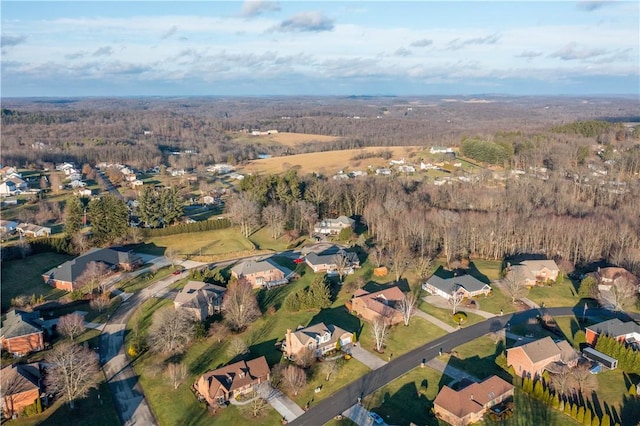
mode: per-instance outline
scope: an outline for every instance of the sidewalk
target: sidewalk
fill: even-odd
[[[415,309],[415,316],[422,318],[428,321],[442,329],[448,332],[453,332],[457,330],[455,328],[447,324],[435,317],[426,313],[419,309]]]
[[[387,363],[375,355],[364,349],[359,345],[357,346],[352,346],[350,350],[350,355],[357,360],[361,362],[371,369],[371,370],[375,370],[382,367]]]
[[[430,295],[422,298],[423,301],[432,305],[439,308],[447,309],[451,309],[451,305],[443,298],[439,296]],[[463,306],[459,306],[455,309],[458,311],[462,311],[468,313],[472,313],[483,317],[488,319],[497,316],[497,315],[490,312],[484,311],[477,309],[473,309],[467,308]]]

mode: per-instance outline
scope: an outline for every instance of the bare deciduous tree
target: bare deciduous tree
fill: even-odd
[[[505,290],[512,300],[512,303],[515,303],[519,298],[523,297],[526,293],[526,288],[522,270],[522,268],[518,266],[514,267],[511,267],[507,273],[503,281]]]
[[[88,240],[87,235],[79,232],[77,232],[72,238],[72,244],[74,248],[77,253],[82,254],[86,252],[91,246],[89,239]]]
[[[188,313],[183,310],[164,309],[155,316],[151,330],[148,339],[149,347],[156,352],[166,354],[174,354],[181,353],[192,340],[194,333],[194,324],[193,319]]]
[[[619,277],[618,279],[614,280],[609,291],[608,292],[602,291],[600,293],[602,302],[612,304],[615,310],[619,311],[623,311],[626,307],[635,302],[636,291],[635,285],[629,280],[623,277]]]
[[[271,237],[275,239],[279,238],[283,231],[286,218],[285,212],[283,207],[279,204],[270,204],[263,209],[262,214],[263,222],[270,228],[271,232]]]
[[[223,322],[219,321],[212,324],[209,329],[208,332],[209,337],[213,337],[219,343],[228,336],[231,332],[228,326]]]
[[[298,352],[295,358],[295,361],[297,365],[303,368],[308,368],[315,364],[316,360],[316,355],[315,350],[305,347]]]
[[[333,256],[333,261],[336,267],[336,270],[339,276],[340,282],[343,282],[343,278],[348,272],[351,266],[348,257],[338,253]]]
[[[595,376],[591,374],[590,369],[588,364],[580,364],[571,370],[571,382],[573,386],[576,390],[584,395],[589,395],[591,392],[597,390],[598,382]]]
[[[320,366],[322,372],[325,377],[325,381],[329,381],[331,376],[337,369],[339,364],[338,364],[337,360],[328,360],[321,363]]]
[[[249,349],[246,342],[241,338],[237,336],[230,340],[227,350],[227,354],[232,358],[242,355],[249,352]]]
[[[100,312],[102,312],[109,307],[110,303],[110,299],[108,294],[104,293],[97,297],[92,300],[91,299],[90,306],[91,308],[96,310]]]
[[[299,392],[306,384],[306,379],[307,379],[305,371],[301,368],[293,365],[289,365],[283,369],[281,378],[282,382],[286,389],[292,393],[297,396]]]
[[[419,280],[426,280],[429,276],[431,271],[432,265],[432,259],[425,256],[421,256],[415,260],[415,268],[416,274]]]
[[[249,194],[243,193],[233,195],[227,204],[227,211],[232,222],[240,226],[242,236],[249,237],[258,223],[259,223],[260,213],[260,207],[256,202],[249,198]]]
[[[94,291],[100,284],[109,270],[106,264],[102,262],[91,261],[87,265],[85,269],[82,273],[78,278],[77,281],[80,287],[85,289],[91,295]],[[105,289],[101,288],[101,292]]]
[[[238,331],[243,329],[260,317],[261,313],[254,293],[251,284],[243,278],[235,282],[230,283],[223,299],[222,310],[224,318],[231,330]]]
[[[571,384],[571,371],[568,367],[563,365],[558,371],[552,374],[550,379],[551,385],[556,392],[560,395],[565,395],[569,389]]]
[[[251,412],[252,417],[259,417],[262,412],[267,406],[268,404],[265,399],[259,396],[258,392],[254,390],[247,396],[252,399],[248,405]]]
[[[179,255],[177,250],[173,247],[167,247],[165,250],[164,255],[167,260],[171,263],[173,269],[174,268],[176,264],[179,260]]]
[[[97,356],[94,352],[87,348],[67,342],[56,345],[46,356],[45,361],[47,364],[46,386],[48,391],[63,398],[70,404],[70,408],[73,409],[75,400],[86,397],[90,389],[97,387],[99,378],[98,374],[99,368]]]
[[[187,369],[185,364],[179,363],[169,363],[166,367],[165,373],[167,377],[171,382],[174,388],[174,390],[178,388],[187,375]]]
[[[454,288],[456,289],[452,290],[450,298],[448,300],[449,303],[452,307],[452,313],[456,315],[457,308],[462,302],[464,298],[464,293],[458,288]]]
[[[62,334],[68,337],[73,341],[75,337],[83,333],[86,329],[83,316],[77,313],[72,313],[60,317],[57,326],[57,330]]]
[[[408,326],[412,317],[414,315],[418,298],[414,292],[409,292],[404,294],[403,298],[399,301],[399,310],[402,312],[404,325]]]
[[[32,249],[30,244],[26,239],[22,238],[16,243],[16,246],[22,259],[26,258],[30,253],[31,255]]]
[[[389,334],[390,330],[390,325],[388,319],[382,316],[377,316],[371,324],[371,334],[374,339],[375,347],[376,351],[380,352],[384,349],[385,341]]]
[[[395,282],[399,281],[402,275],[405,271],[408,265],[411,258],[411,254],[408,248],[404,245],[398,240],[396,240],[390,244],[388,248],[389,256],[391,263],[392,270],[394,271],[395,277]]]

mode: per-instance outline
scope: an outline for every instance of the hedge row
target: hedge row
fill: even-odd
[[[186,233],[198,232],[228,228],[231,226],[231,222],[227,219],[218,219],[214,220],[209,220],[193,223],[176,225],[164,228],[150,229],[143,229],[142,234],[145,238],[165,236]]]

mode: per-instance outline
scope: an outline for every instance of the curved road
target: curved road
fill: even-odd
[[[357,403],[359,397],[364,398],[389,382],[403,375],[418,366],[423,360],[427,361],[439,355],[439,351],[449,351],[458,346],[482,336],[488,333],[505,327],[507,323],[517,324],[542,313],[548,313],[553,316],[560,316],[575,315],[580,318],[583,314],[582,307],[562,307],[560,308],[534,309],[492,318],[448,334],[430,342],[402,356],[380,368],[369,373],[320,402],[289,424],[315,426],[324,424]],[[616,313],[602,309],[591,308],[586,313],[591,316],[596,315],[612,316]],[[640,320],[640,314],[618,313],[622,318]]]

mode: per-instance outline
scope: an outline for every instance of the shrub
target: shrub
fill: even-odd
[[[453,321],[457,324],[459,324],[466,323],[467,319],[467,314],[463,312],[457,312],[457,313],[453,315]]]

